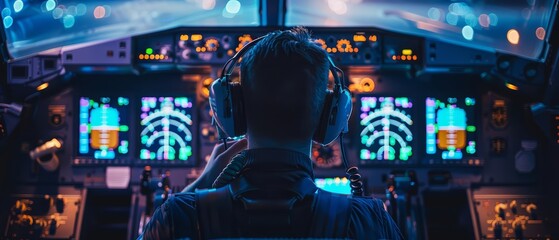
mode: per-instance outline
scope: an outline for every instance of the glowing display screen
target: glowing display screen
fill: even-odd
[[[359,126],[360,130],[360,142],[359,159],[362,164],[373,163],[405,163],[409,161],[413,154],[413,149],[412,144],[414,138],[412,128],[414,122],[410,114],[413,104],[409,98],[403,97],[382,97],[364,96],[359,99],[360,103],[360,114],[359,118],[360,122]]]
[[[462,162],[463,160],[472,165],[479,165],[479,160],[470,158],[476,155],[477,148],[476,143],[476,133],[477,129],[474,123],[474,118],[476,99],[468,97],[462,98],[450,97],[444,99],[430,98],[426,98],[426,153],[431,159],[431,163],[436,163],[437,160]]]
[[[101,97],[97,98],[81,97],[79,101],[79,117],[78,156],[99,160],[113,160],[127,155],[129,150],[129,144],[128,133],[129,129],[127,115],[129,99],[124,97]]]
[[[341,177],[336,177],[334,178],[316,178],[315,181],[316,186],[321,189],[330,192],[342,194],[351,194],[351,189],[349,180],[345,177],[339,178]]]
[[[188,97],[142,97],[141,102],[140,123],[141,127],[140,132],[140,160],[149,160],[153,162],[162,161],[166,163],[191,164],[194,162],[192,145],[193,135],[192,131],[193,127],[193,122],[192,111],[194,102],[194,98]]]

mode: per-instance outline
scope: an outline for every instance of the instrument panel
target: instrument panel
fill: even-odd
[[[254,30],[249,33],[237,32],[229,30],[223,31],[199,30],[194,29],[186,30],[179,29],[173,31],[166,36],[161,34],[153,35],[147,35],[137,39],[134,53],[135,59],[139,64],[160,63],[174,63],[180,65],[223,64],[249,42],[258,37],[262,36],[271,31]],[[332,31],[328,29],[316,28],[311,31],[315,43],[327,51],[338,64],[343,65],[365,66],[385,64],[422,64],[421,39],[405,38],[387,34],[386,36],[377,31],[357,29],[353,31]],[[229,35],[223,32],[231,32]]]
[[[337,66],[344,70],[353,102],[353,111],[349,123],[349,134],[329,145],[313,144],[311,155],[317,177],[314,182],[321,188],[340,193],[350,193],[349,180],[343,176],[342,143],[350,165],[359,166],[365,185],[365,192],[396,202],[427,195],[422,190],[429,188],[468,188],[472,184],[536,184],[538,180],[543,159],[542,146],[536,135],[523,129],[530,124],[524,117],[525,104],[515,97],[483,87],[486,80],[480,75],[494,64],[469,66],[470,59],[463,59],[464,64],[442,73],[440,65],[433,67],[424,52],[441,56],[431,40],[366,28],[337,29],[311,28],[315,43],[327,51]],[[145,176],[149,186],[158,186],[157,191],[179,191],[199,176],[218,141],[208,102],[209,88],[214,79],[218,78],[224,63],[250,41],[263,35],[273,29],[227,28],[219,29],[180,28],[153,34],[137,36],[125,40],[130,66],[103,64],[103,60],[81,64],[67,64],[76,75],[68,87],[56,94],[42,96],[31,124],[38,130],[20,137],[19,148],[27,150],[32,149],[56,137],[64,144],[56,153],[61,163],[57,171],[47,171],[34,159],[16,164],[13,178],[16,184],[43,183],[54,185],[65,184],[104,189],[124,181],[123,186],[138,190],[144,182],[137,176]],[[471,216],[479,219],[477,235],[487,239],[520,236],[515,232],[522,228],[522,236],[539,238],[546,235],[531,234],[546,229],[547,218],[535,223],[528,212],[532,203],[542,210],[546,204],[538,195],[524,198],[516,196],[512,199],[473,199],[481,205],[469,206],[477,212]],[[492,208],[505,204],[511,212],[505,219],[495,217]],[[28,152],[13,150],[10,157],[29,160]],[[233,80],[243,82],[238,72],[233,72]],[[513,200],[520,211],[512,217]],[[390,210],[408,206],[401,203],[397,206],[387,206]],[[437,193],[435,199],[443,199],[447,192]],[[457,55],[468,49],[456,47]],[[161,182],[154,184],[148,181],[161,178]],[[90,46],[92,53],[99,50],[94,46]],[[126,194],[122,198],[128,201],[132,198]],[[411,213],[416,219],[422,213]],[[499,229],[501,225],[502,235],[496,235]]]

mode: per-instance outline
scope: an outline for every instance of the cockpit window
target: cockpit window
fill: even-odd
[[[31,1],[17,0],[0,1],[3,34],[8,50],[12,58],[17,58],[54,48],[67,45],[118,38],[139,34],[154,32],[181,26],[195,26],[199,27],[216,26],[260,26],[259,0],[155,0],[35,0]]]
[[[307,1],[287,0],[286,25],[291,26],[303,25],[307,26],[342,27],[374,27],[409,34],[428,37],[484,50],[504,52],[536,60],[543,60],[545,56],[546,42],[549,38],[552,22],[554,0],[511,0],[505,1],[497,0],[461,1],[438,0],[433,1],[399,0],[337,0]]]

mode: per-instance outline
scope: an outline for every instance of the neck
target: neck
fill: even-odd
[[[310,157],[311,157],[311,152],[312,142],[311,140],[305,141],[298,140],[280,141],[275,139],[271,139],[267,138],[257,137],[253,135],[247,134],[248,145],[247,149],[268,148],[283,149],[300,152]]]

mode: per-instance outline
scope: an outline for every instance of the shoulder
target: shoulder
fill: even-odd
[[[196,204],[196,194],[194,193],[188,192],[186,193],[178,193],[171,196],[171,197],[164,203],[169,205],[169,207],[173,207],[180,208],[186,210],[195,210]]]
[[[156,210],[146,226],[142,235],[139,239],[163,239],[182,238],[187,237],[192,238],[197,224],[196,204],[195,193],[180,193],[171,196]],[[175,226],[181,226],[176,229]]]
[[[350,229],[355,237],[359,239],[363,236],[376,236],[380,239],[403,239],[398,228],[386,210],[383,202],[379,199],[368,197],[352,197],[351,216],[351,229]]]

